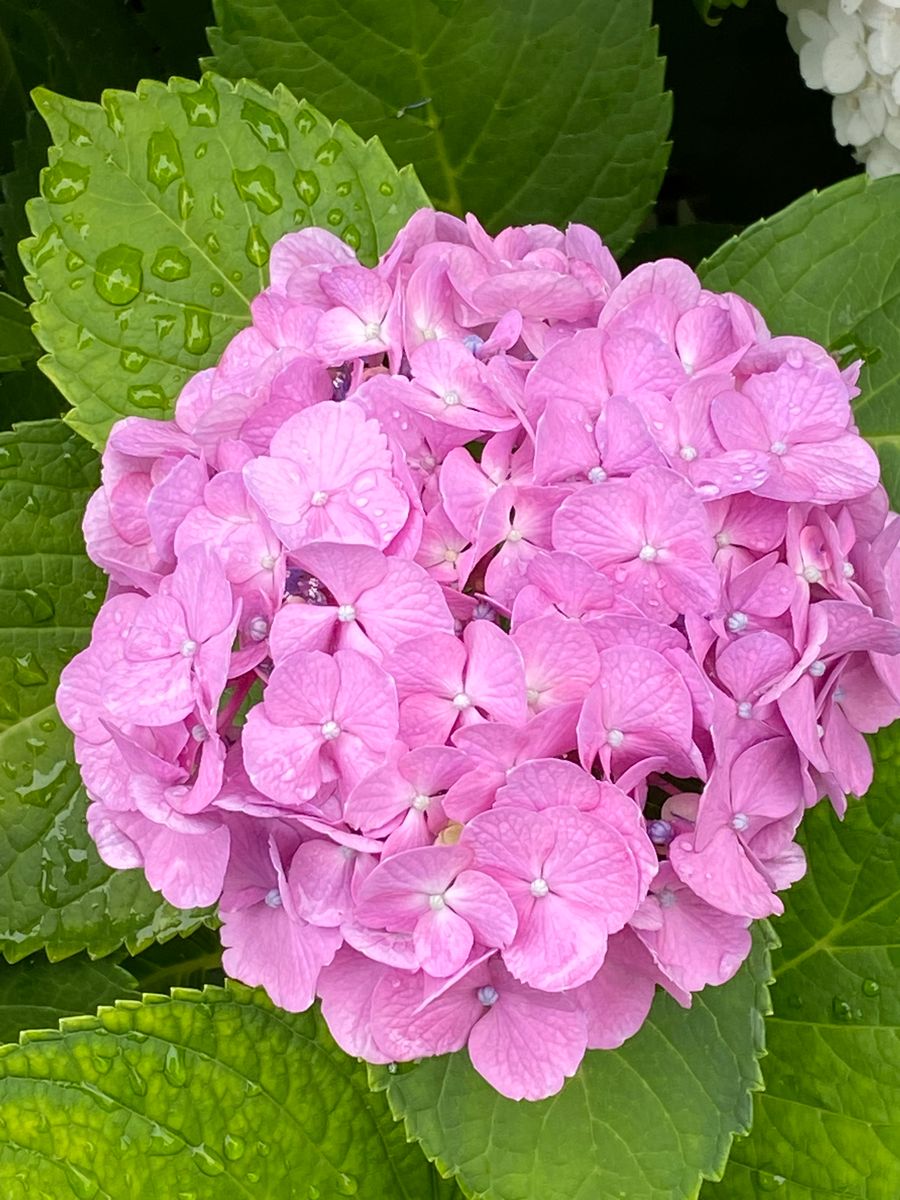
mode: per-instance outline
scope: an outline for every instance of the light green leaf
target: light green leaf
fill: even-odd
[[[65,419],[92,442],[101,446],[111,424],[122,415],[166,416],[185,381],[198,370],[214,363],[231,337],[249,321],[249,302],[267,283],[266,265],[272,243],[287,231],[312,224],[330,229],[356,248],[364,261],[372,263],[415,209],[428,202],[411,170],[397,171],[377,141],[365,143],[340,121],[335,125],[279,87],[273,95],[246,81],[235,86],[209,75],[200,83],[175,78],[167,85],[144,81],[136,93],[105,92],[101,105],[75,102],[39,89],[34,98],[53,135],[49,166],[41,175],[42,197],[27,206],[34,237],[22,244],[39,340],[49,354],[40,364],[74,407]]]
[[[783,945],[774,954],[774,1013],[766,1022],[768,1053],[763,1063],[766,1091],[755,1098],[752,1136],[736,1142],[723,1184],[703,1190],[704,1200],[750,1200],[772,1191],[779,1200],[892,1200],[900,1196],[900,870],[900,809],[897,802],[897,782],[900,777],[900,723],[873,738],[876,779],[865,800],[852,802],[842,824],[824,801],[805,816],[800,835],[808,856],[808,873],[785,896],[786,911],[775,927]]]
[[[584,221],[598,230],[616,254],[624,250],[656,196],[667,160],[672,97],[663,92],[663,62],[657,56],[657,34],[651,26],[651,0],[529,0],[396,0],[391,5],[368,0],[214,0],[218,27],[209,31],[214,57],[207,62],[231,78],[252,77],[269,87],[281,82],[334,117],[343,116],[364,136],[377,134],[397,162],[412,162],[435,205],[461,215],[470,210],[489,227],[536,222]]]
[[[42,953],[14,965],[0,964],[0,1043],[15,1042],[22,1030],[42,1028],[55,1029],[62,1018],[94,1010],[101,1004],[111,1004],[117,999],[135,997],[135,981],[126,969],[109,959],[93,962],[81,954],[62,963],[51,964]]]
[[[405,1141],[401,1126],[392,1122],[385,1097],[368,1090],[365,1067],[337,1049],[315,1011],[293,1016],[273,1007],[262,994],[234,985],[227,989],[177,990],[171,998],[121,1003],[94,1016],[64,1020],[61,1035],[23,1035],[23,1045],[0,1050],[0,1192],[5,1200],[146,1198],[206,1200],[291,1199],[423,1200],[451,1193],[441,1187],[418,1147]]]
[[[762,220],[720,248],[699,270],[706,286],[718,290],[735,290],[760,308],[774,333],[803,335],[823,343],[848,362],[860,357],[865,360],[860,382],[862,393],[854,405],[856,421],[881,458],[883,481],[896,507],[900,506],[900,219],[900,176],[873,181],[860,174],[820,193],[810,193],[770,219]]]
[[[617,1051],[589,1052],[578,1073],[557,1096],[539,1103],[514,1103],[499,1096],[474,1071],[464,1053],[428,1060],[392,1074],[381,1068],[370,1069],[374,1083],[387,1089],[392,1110],[443,1173],[455,1173],[466,1195],[499,1200],[685,1200],[695,1197],[702,1179],[722,1172],[734,1132],[749,1128],[752,1091],[760,1085],[759,1063],[769,973],[768,932],[760,928],[751,958],[731,983],[696,994],[691,1011],[682,1010],[667,996],[660,994],[643,1029]]]
[[[10,295],[0,292],[0,372],[20,371],[29,361],[40,355],[40,348],[36,342],[31,331],[31,319],[26,306]]]
[[[3,532],[3,554],[0,558],[0,951],[13,962],[43,947],[53,959],[87,948],[94,955],[106,954],[124,942],[135,951],[157,938],[195,927],[204,915],[172,909],[151,891],[138,870],[111,872],[98,858],[85,826],[86,799],[74,760],[71,737],[61,723],[52,702],[61,668],[88,640],[91,623],[104,594],[105,579],[85,556],[79,527],[86,500],[98,481],[97,454],[58,420],[22,425],[15,431],[0,434],[0,528]]]

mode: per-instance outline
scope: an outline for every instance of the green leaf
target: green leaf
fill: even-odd
[[[860,174],[820,193],[810,193],[770,219],[763,220],[728,242],[699,268],[706,287],[736,291],[759,307],[774,333],[803,335],[818,341],[838,353],[842,361],[865,360],[860,382],[862,393],[853,406],[857,423],[881,458],[883,481],[896,507],[900,506],[900,278],[900,177],[872,181]]]
[[[42,197],[27,206],[34,237],[23,244],[38,340],[50,354],[40,364],[74,407],[65,419],[92,442],[101,446],[111,424],[122,415],[166,416],[186,379],[215,362],[232,336],[249,322],[249,302],[265,285],[270,244],[287,231],[314,223],[330,229],[356,248],[364,262],[374,262],[414,210],[428,202],[411,170],[397,171],[377,141],[365,143],[340,121],[335,125],[279,87],[273,95],[246,81],[236,86],[210,75],[200,83],[175,78],[167,85],[144,81],[137,93],[105,92],[101,107],[38,91],[35,100],[54,137],[49,166],[41,175]]]
[[[667,161],[671,98],[663,89],[663,62],[658,57],[650,0],[580,0],[562,4],[557,0],[493,0],[400,0],[388,5],[370,0],[214,0],[218,26],[208,32],[214,56],[207,62],[231,78],[252,77],[269,87],[281,82],[335,116],[345,117],[365,136],[377,134],[397,162],[412,162],[435,205],[460,215],[471,210],[490,228],[521,223],[582,221],[598,229],[615,254],[624,250],[656,196]]]
[[[52,964],[41,953],[14,965],[0,964],[0,1043],[15,1042],[22,1030],[42,1028],[55,1029],[62,1018],[94,1010],[101,1004],[112,1004],[116,999],[135,996],[135,981],[125,968],[108,959],[92,963],[85,955],[74,957],[63,963]]]
[[[74,760],[71,737],[61,723],[52,702],[61,668],[88,640],[90,626],[104,594],[105,577],[85,556],[79,527],[86,500],[98,481],[97,455],[58,420],[24,425],[0,436],[0,527],[3,531],[3,554],[0,558],[0,951],[12,962],[44,947],[51,958],[60,958],[85,948],[95,955],[107,954],[124,942],[135,951],[157,938],[194,928],[204,915],[172,909],[148,886],[139,870],[111,872],[98,858],[85,826],[86,799]]]
[[[786,914],[776,922],[782,946],[774,955],[773,1015],[766,1022],[768,1053],[763,1063],[766,1091],[755,1098],[752,1135],[736,1143],[722,1186],[704,1189],[704,1200],[748,1200],[771,1190],[781,1200],[895,1200],[900,1193],[900,961],[897,936],[900,929],[900,814],[897,803],[897,781],[900,776],[900,722],[872,738],[876,769],[875,782],[864,801],[853,801],[842,823],[824,801],[805,816],[800,835],[808,857],[808,874],[785,895]]]
[[[222,966],[222,948],[218,932],[208,927],[200,927],[188,936],[174,938],[164,943],[154,943],[136,957],[126,960],[124,965],[135,978],[142,992],[166,993],[173,987],[202,987],[208,984],[222,984],[225,978]]]
[[[760,928],[750,960],[731,983],[696,994],[691,1011],[681,1010],[668,996],[658,995],[645,1027],[617,1051],[589,1052],[579,1072],[556,1097],[537,1103],[514,1103],[499,1096],[475,1073],[464,1053],[432,1059],[393,1074],[382,1068],[371,1068],[374,1084],[387,1089],[392,1110],[443,1173],[455,1173],[467,1195],[500,1200],[682,1200],[696,1195],[702,1176],[711,1177],[722,1171],[734,1132],[749,1128],[752,1091],[760,1085],[759,1064],[769,973],[768,932]]]
[[[721,23],[723,12],[732,7],[743,8],[747,6],[748,0],[694,0],[695,7],[708,25],[715,26]]]
[[[40,355],[40,349],[31,331],[31,320],[27,307],[13,297],[4,293],[0,293],[0,372],[19,371],[28,362]]]
[[[116,1004],[97,1015],[63,1021],[61,1035],[23,1035],[23,1045],[0,1050],[0,1194],[7,1200],[132,1197],[204,1200],[290,1199],[421,1200],[450,1193],[436,1186],[430,1165],[391,1119],[385,1098],[368,1090],[365,1067],[337,1049],[316,1012],[292,1015],[274,1008],[261,993],[230,985],[228,989],[177,990],[171,999]]]

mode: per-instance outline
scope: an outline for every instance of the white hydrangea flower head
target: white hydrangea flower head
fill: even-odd
[[[809,88],[826,91],[834,97],[832,111],[837,141],[853,147],[856,160],[864,164],[871,178],[900,172],[900,0],[778,0],[778,5],[787,18],[789,40],[799,56],[801,74]]]

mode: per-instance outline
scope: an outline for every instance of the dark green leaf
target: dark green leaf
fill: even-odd
[[[0,434],[0,527],[3,531],[3,553],[0,559],[0,952],[13,961],[44,947],[53,959],[87,948],[92,954],[106,954],[124,942],[136,950],[155,939],[193,928],[202,917],[170,908],[147,885],[139,871],[111,871],[99,861],[85,826],[85,798],[69,737],[52,704],[60,669],[88,640],[90,625],[104,593],[105,577],[85,556],[79,528],[86,499],[98,482],[97,455],[58,420],[20,426],[16,431]]]
[[[900,177],[872,181],[861,175],[799,200],[773,217],[757,223],[721,248],[699,268],[706,287],[736,291],[759,307],[775,333],[804,335],[822,343],[847,361],[862,357],[861,394],[853,406],[860,430],[874,446],[881,460],[883,480],[896,507],[900,505],[900,273]]]
[[[774,1013],[766,1022],[768,1053],[763,1062],[766,1090],[755,1098],[752,1135],[736,1142],[723,1184],[703,1190],[704,1200],[750,1200],[773,1191],[779,1200],[895,1200],[900,1194],[900,890],[900,812],[897,801],[897,781],[900,776],[900,723],[873,738],[877,777],[865,801],[853,801],[842,824],[824,801],[807,814],[800,832],[809,861],[807,876],[785,895],[786,911],[775,927],[783,945],[772,955],[776,984],[773,990]]]
[[[667,160],[670,97],[663,92],[663,73],[649,0],[533,0],[525,6],[520,0],[399,0],[391,5],[365,0],[215,0],[217,28],[210,30],[211,65],[231,78],[252,77],[271,87],[280,81],[334,117],[344,117],[364,136],[378,135],[397,162],[412,162],[436,206],[460,214],[471,210],[489,227],[536,222],[584,221],[598,230],[616,254],[626,247],[656,195]]]
[[[44,91],[35,99],[54,136],[50,165],[41,175],[42,198],[28,205],[34,237],[23,243],[38,339],[50,353],[41,365],[74,407],[66,420],[98,446],[117,417],[136,413],[154,418],[167,415],[184,382],[200,368],[214,364],[229,339],[249,321],[249,302],[267,283],[265,268],[272,242],[291,229],[317,223],[344,237],[371,264],[414,210],[428,201],[410,169],[398,172],[377,142],[364,143],[341,121],[334,126],[281,88],[273,95],[248,82],[233,86],[212,75],[202,81],[142,82],[138,94],[105,92],[102,106],[74,102]]]
[[[750,1127],[751,1092],[760,1085],[759,1063],[770,966],[766,932],[761,928],[750,960],[731,983],[696,994],[691,1011],[682,1010],[667,996],[659,995],[642,1030],[617,1051],[589,1052],[579,1072],[556,1097],[539,1103],[514,1103],[499,1096],[474,1071],[463,1053],[432,1059],[393,1074],[382,1068],[371,1068],[376,1085],[386,1088],[393,1112],[443,1172],[455,1173],[467,1195],[500,1200],[683,1200],[696,1196],[702,1176],[712,1177],[723,1169],[733,1134]]]
[[[721,22],[724,11],[732,7],[745,8],[749,0],[694,0],[695,7],[708,25],[717,25]]]
[[[24,282],[24,270],[18,251],[18,243],[30,234],[24,205],[39,191],[39,172],[46,164],[50,140],[49,131],[33,109],[27,116],[25,138],[12,146],[13,161],[11,170],[0,178],[0,256],[3,268],[4,285],[7,291],[26,303],[30,300]]]
[[[200,927],[186,937],[176,937],[164,943],[154,943],[137,956],[127,960],[123,964],[135,978],[141,990],[150,993],[167,993],[172,987],[189,987],[200,988],[208,984],[219,984],[225,982],[222,967],[222,948],[218,932],[208,927]]]
[[[4,293],[0,293],[0,372],[20,371],[25,364],[34,359],[40,354],[40,349],[31,331],[31,319],[26,306],[13,297]]]
[[[317,1200],[356,1196],[358,1200],[425,1200],[453,1193],[437,1183],[427,1161],[391,1119],[385,1097],[368,1090],[365,1067],[337,1049],[315,1011],[292,1016],[274,1008],[261,993],[230,985],[228,989],[178,990],[171,999],[121,1003],[98,1014],[64,1021],[62,1034],[23,1037],[23,1045],[0,1050],[0,1194],[7,1200],[133,1198],[212,1200]]]
[[[21,1031],[43,1028],[56,1029],[61,1019],[88,1011],[93,1012],[100,1004],[112,1004],[116,999],[135,997],[135,982],[127,970],[108,959],[92,962],[84,954],[71,958],[62,963],[51,964],[42,953],[30,957],[14,965],[0,964],[0,1043],[16,1042]]]

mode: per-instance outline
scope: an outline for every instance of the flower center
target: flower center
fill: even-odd
[[[738,717],[746,719],[750,717],[752,712],[752,706],[751,702],[745,700],[738,703],[737,708],[737,713]]]
[[[785,442],[780,440],[775,440],[770,447],[770,451],[777,456],[783,456],[787,450],[787,446]]]
[[[665,846],[671,842],[674,836],[674,829],[672,825],[668,820],[658,819],[648,823],[647,832],[650,839],[655,845]]]
[[[537,899],[546,897],[549,893],[550,889],[547,882],[544,878],[540,877],[533,880],[530,885],[530,891],[532,896]]]
[[[811,564],[803,567],[802,575],[805,580],[810,583],[817,583],[821,581],[822,577],[822,573],[819,568]]]
[[[684,460],[689,462],[695,460],[698,456],[698,451],[693,445],[683,445],[680,450],[680,457]]]
[[[208,737],[208,733],[204,726],[198,723],[191,728],[191,736],[195,742],[202,743],[206,741]]]
[[[606,471],[600,466],[595,466],[588,471],[588,479],[590,482],[595,484],[604,482],[608,477]]]
[[[444,560],[449,563],[453,564],[456,563],[459,557],[459,551],[452,548],[447,548],[444,553]]]
[[[333,719],[323,723],[321,727],[321,734],[327,740],[335,740],[342,732],[340,725]]]
[[[266,570],[272,570],[276,564],[276,557],[267,553],[261,557],[260,562],[261,567]]]
[[[655,560],[658,555],[658,550],[650,544],[645,544],[641,549],[639,553],[639,557],[641,561],[648,562]]]
[[[446,406],[455,406],[460,404],[461,400],[457,391],[453,390],[449,390],[443,394],[442,400]]]
[[[727,619],[726,623],[729,630],[736,633],[741,632],[747,628],[748,622],[748,618],[746,614],[740,611],[734,611]]]
[[[354,621],[356,617],[356,611],[354,606],[350,604],[340,605],[337,611],[337,619],[342,622],[347,623]]]
[[[607,733],[606,740],[609,745],[614,748],[620,747],[623,743],[624,739],[624,735],[622,731],[616,728],[612,728]]]
[[[657,898],[661,908],[666,909],[675,905],[677,897],[675,892],[670,887],[663,887],[658,894]]]
[[[731,545],[731,539],[729,533],[722,531],[716,534],[715,539],[716,543],[719,548],[723,548]]]
[[[736,831],[740,832],[746,830],[749,824],[749,818],[747,814],[742,812],[738,812],[733,815],[730,823],[732,828]]]
[[[274,887],[265,895],[265,904],[271,908],[277,908],[282,906],[283,901],[278,888]]]
[[[369,341],[381,338],[382,328],[381,323],[376,321],[371,321],[366,324],[364,330],[365,340]]]
[[[249,624],[249,633],[252,640],[258,642],[264,640],[267,636],[269,627],[267,621],[261,615],[253,618]]]
[[[844,577],[849,579],[854,577],[855,573],[855,569],[852,563],[845,561],[842,566],[842,573]]]
[[[484,340],[479,335],[473,334],[467,334],[462,340],[465,347],[473,354],[484,344]]]
[[[826,667],[826,662],[820,659],[815,661],[808,667],[808,674],[815,678],[821,677],[825,673]]]
[[[496,989],[489,984],[478,989],[477,994],[478,1000],[486,1007],[491,1007],[497,1002],[499,995]]]
[[[463,710],[471,706],[471,699],[465,692],[461,692],[454,696],[452,702],[454,706],[461,710]]]
[[[313,493],[310,501],[311,505],[318,507],[324,506],[328,500],[328,494],[323,491],[317,491]]]
[[[540,694],[539,690],[534,688],[529,688],[527,691],[527,699],[529,704],[535,704],[539,700]]]
[[[511,529],[507,536],[507,541],[512,542],[519,542],[523,537],[522,532],[516,529]]]
[[[422,793],[417,793],[413,798],[411,802],[411,807],[418,812],[424,812],[429,808],[431,801],[431,797]]]
[[[432,911],[439,911],[446,907],[445,902],[442,894],[429,895],[429,906]]]
[[[198,648],[198,643],[192,639],[186,639],[183,643],[181,649],[181,655],[187,658],[195,654]]]

